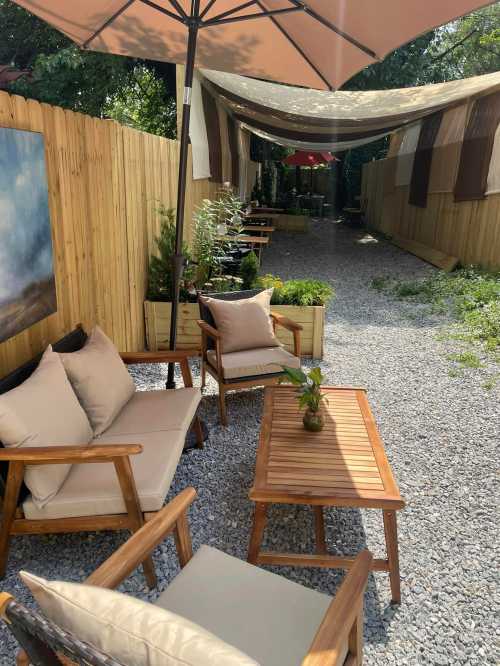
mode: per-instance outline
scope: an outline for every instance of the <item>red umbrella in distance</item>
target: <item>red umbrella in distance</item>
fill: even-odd
[[[297,150],[294,154],[288,156],[282,160],[283,163],[292,166],[306,166],[311,167],[339,160],[331,152],[325,151],[324,152],[302,151]]]
[[[310,187],[312,193],[313,187],[313,167],[319,165],[327,164],[333,161],[340,161],[331,152],[327,151],[320,152],[295,150],[295,152],[282,160],[283,163],[290,166],[294,166],[298,168],[302,166],[310,167]]]

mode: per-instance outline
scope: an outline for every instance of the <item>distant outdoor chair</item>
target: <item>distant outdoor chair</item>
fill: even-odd
[[[52,666],[82,663],[98,666],[146,666],[164,663],[201,663],[200,654],[206,657],[206,663],[215,664],[219,655],[226,664],[273,666],[359,666],[362,662],[363,636],[363,598],[373,557],[367,549],[358,555],[334,598],[307,588],[207,546],[202,546],[193,557],[187,514],[188,509],[197,494],[193,488],[187,488],[178,495],[90,575],[85,586],[72,586],[59,583],[55,595],[49,583],[35,594],[43,609],[44,615],[27,608],[6,593],[0,593],[0,615],[21,646],[17,659],[17,666]],[[149,558],[154,548],[173,532],[175,536],[179,561],[182,570],[153,604],[130,601],[137,614],[127,626],[120,624],[120,632],[110,631],[109,613],[127,614],[129,601],[125,596],[115,597],[97,587],[112,590],[122,583],[139,564]],[[122,641],[141,646],[133,663],[124,663]],[[65,631],[53,621],[56,616],[64,626]],[[187,629],[189,635],[186,641],[186,619],[192,623]],[[168,616],[156,608],[170,611]]]
[[[303,326],[278,313],[271,313],[273,328],[281,326],[293,333],[294,349],[293,355],[281,346],[250,349],[228,353],[222,353],[220,336],[210,309],[199,298],[200,318],[198,322],[202,332],[201,365],[202,389],[205,385],[207,371],[219,384],[219,403],[220,419],[223,426],[228,424],[225,397],[227,391],[275,384],[284,374],[279,368],[283,366],[300,367],[300,336]],[[234,292],[228,292],[208,294],[211,298],[229,301],[250,298],[260,293],[261,289]]]

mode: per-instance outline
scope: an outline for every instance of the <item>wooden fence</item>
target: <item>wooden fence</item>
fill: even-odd
[[[418,243],[426,247],[457,258],[463,264],[478,264],[491,269],[500,268],[500,194],[489,195],[482,200],[461,202],[456,203],[452,192],[429,193],[426,209],[408,204],[409,187],[384,188],[384,174],[392,172],[388,166],[389,159],[368,162],[363,166],[362,199],[368,226],[389,236]]]
[[[146,292],[148,259],[160,221],[156,211],[157,202],[176,207],[178,142],[127,128],[113,121],[98,119],[0,92],[0,126],[40,132],[44,134],[53,242],[58,308],[56,313],[0,345],[0,377],[5,374],[81,323],[88,328],[98,323],[122,350],[141,350],[145,344],[144,315],[143,304]],[[194,181],[188,178],[185,239],[190,242],[192,211],[203,198],[214,196],[217,185],[206,180]]]

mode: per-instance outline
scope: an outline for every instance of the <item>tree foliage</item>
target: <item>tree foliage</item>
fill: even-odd
[[[29,69],[33,72],[31,78],[21,78],[11,85],[10,91],[44,102],[99,117],[113,118],[123,123],[142,130],[171,137],[175,136],[175,100],[172,94],[171,73],[164,65],[113,55],[81,50],[62,34],[9,0],[0,0],[0,24],[2,28],[2,38],[0,42],[0,63],[12,65],[20,69]]]

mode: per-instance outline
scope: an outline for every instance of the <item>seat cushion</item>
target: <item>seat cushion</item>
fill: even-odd
[[[31,447],[87,445],[92,438],[92,430],[88,418],[80,405],[68,379],[58,354],[49,346],[43,355],[38,366],[28,379],[18,386],[0,396],[0,439],[6,447]],[[27,466],[25,473],[25,482],[32,494],[33,502],[42,507],[59,491],[70,471],[71,464],[37,466],[33,465]]]
[[[234,379],[258,375],[264,375],[282,372],[282,366],[287,366],[295,368],[300,368],[300,359],[287,351],[281,347],[270,347],[265,348],[222,354],[222,358],[223,374],[225,379]],[[210,364],[215,368],[217,367],[216,354],[214,350],[207,351],[207,358]]]
[[[30,495],[23,503],[24,515],[29,519],[45,519],[125,513],[126,509],[113,463],[90,463],[74,465],[59,492],[42,508],[36,507]],[[143,453],[129,456],[141,505],[142,511],[157,511],[162,507],[173,477],[184,445],[185,436],[181,430],[173,430],[129,435],[102,436],[94,440],[91,444],[143,444]]]
[[[79,639],[94,646],[118,662],[130,666],[259,666],[253,660],[200,627],[185,619],[152,604],[115,591],[87,585],[57,581],[48,581],[27,572],[21,572],[22,579],[32,593],[47,618]]]
[[[229,300],[200,296],[202,303],[208,307],[213,317],[221,337],[221,346],[223,354],[262,347],[280,346],[280,344],[274,333],[272,322],[270,316],[270,301],[273,292],[273,288],[264,290],[253,297],[234,300]]]
[[[94,439],[91,444],[117,444],[138,443],[143,445],[143,452],[130,458],[142,511],[157,511],[162,507],[176,469],[184,444],[185,438],[201,397],[200,389],[179,389],[174,391],[137,392],[122,411],[111,428],[102,435]],[[111,463],[74,465],[64,484],[55,497],[40,510],[29,496],[23,504],[25,516],[32,519],[55,518],[124,513],[125,507],[114,467]]]
[[[178,614],[201,626],[254,659],[262,666],[299,666],[310,646],[331,601],[331,597],[304,587],[207,546],[202,546],[161,595],[156,603],[163,608]]]
[[[137,391],[127,403],[104,434],[113,435],[130,434],[168,430],[181,430],[186,434],[194,417],[201,398],[201,392],[199,388],[181,388],[174,390]]]
[[[95,327],[83,348],[77,352],[60,354],[69,379],[92,425],[95,437],[102,434],[111,424],[120,411],[133,395],[135,391],[135,385],[113,342],[109,339],[99,327]]]

